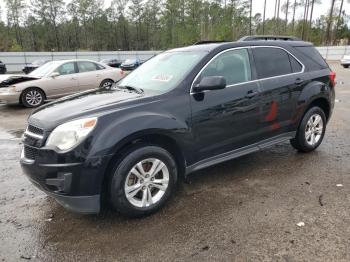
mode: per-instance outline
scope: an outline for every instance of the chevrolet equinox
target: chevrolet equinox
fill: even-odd
[[[256,38],[234,42],[210,43],[206,42],[187,47],[170,50],[157,55],[108,89],[96,89],[69,96],[47,104],[35,110],[28,119],[28,125],[23,137],[24,145],[20,161],[24,172],[33,183],[69,210],[82,213],[98,213],[103,202],[125,215],[133,217],[147,215],[159,210],[169,199],[174,192],[178,180],[195,171],[289,140],[292,146],[300,152],[314,151],[321,143],[334,106],[335,94],[335,75],[312,44],[294,39],[279,39],[269,40]]]

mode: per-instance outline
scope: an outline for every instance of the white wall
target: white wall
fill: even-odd
[[[32,62],[39,59],[56,60],[71,59],[79,58],[88,59],[92,60],[99,61],[105,58],[117,58],[121,60],[138,57],[142,60],[145,60],[163,51],[107,51],[95,52],[90,52],[0,52],[0,60],[6,64],[8,72],[20,72],[25,64]],[[328,60],[339,60],[345,54],[350,54],[350,46],[331,46],[327,47],[317,47],[323,57]]]
[[[95,52],[90,52],[0,52],[0,61],[6,64],[7,70],[9,72],[20,72],[26,63],[30,63],[34,61],[39,59],[50,60],[55,60],[76,59],[76,58],[93,60],[95,61],[99,61],[106,58],[117,58],[121,60],[124,60],[128,58],[138,58],[142,60],[146,60],[156,54],[160,53],[162,51],[107,51]]]

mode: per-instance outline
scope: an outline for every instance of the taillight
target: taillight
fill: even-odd
[[[332,71],[331,71],[329,76],[332,87],[335,87],[336,83],[335,78],[336,80],[336,73]]]

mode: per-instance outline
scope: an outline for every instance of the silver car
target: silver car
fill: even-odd
[[[345,54],[341,60],[341,64],[344,68],[348,68],[350,65],[350,54],[346,55]]]
[[[4,75],[0,76],[0,102],[8,104],[22,104],[27,107],[37,107],[44,103],[45,100],[53,99],[72,94],[77,92],[100,87],[107,88],[124,76],[124,72],[117,68],[113,68],[101,63],[88,60],[63,60],[49,62],[40,67],[27,75]]]

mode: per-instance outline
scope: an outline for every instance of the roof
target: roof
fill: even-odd
[[[278,40],[266,41],[258,40],[254,40],[250,41],[246,40],[247,41],[225,42],[219,42],[199,44],[189,46],[185,47],[168,50],[167,52],[192,52],[199,51],[210,52],[217,48],[220,49],[224,50],[224,49],[248,46],[277,46],[281,47],[296,46],[312,46],[312,43],[307,42],[303,41],[294,40],[292,41]]]
[[[237,41],[271,41],[275,40],[288,41],[300,41],[302,40],[298,38],[293,36],[288,36],[270,35],[254,35],[250,36],[247,36],[243,37]]]
[[[90,62],[99,63],[97,62],[92,60],[86,59],[68,59],[66,60],[57,60],[49,61],[49,62],[57,64],[60,64],[68,62],[73,62],[82,61],[86,61]]]

